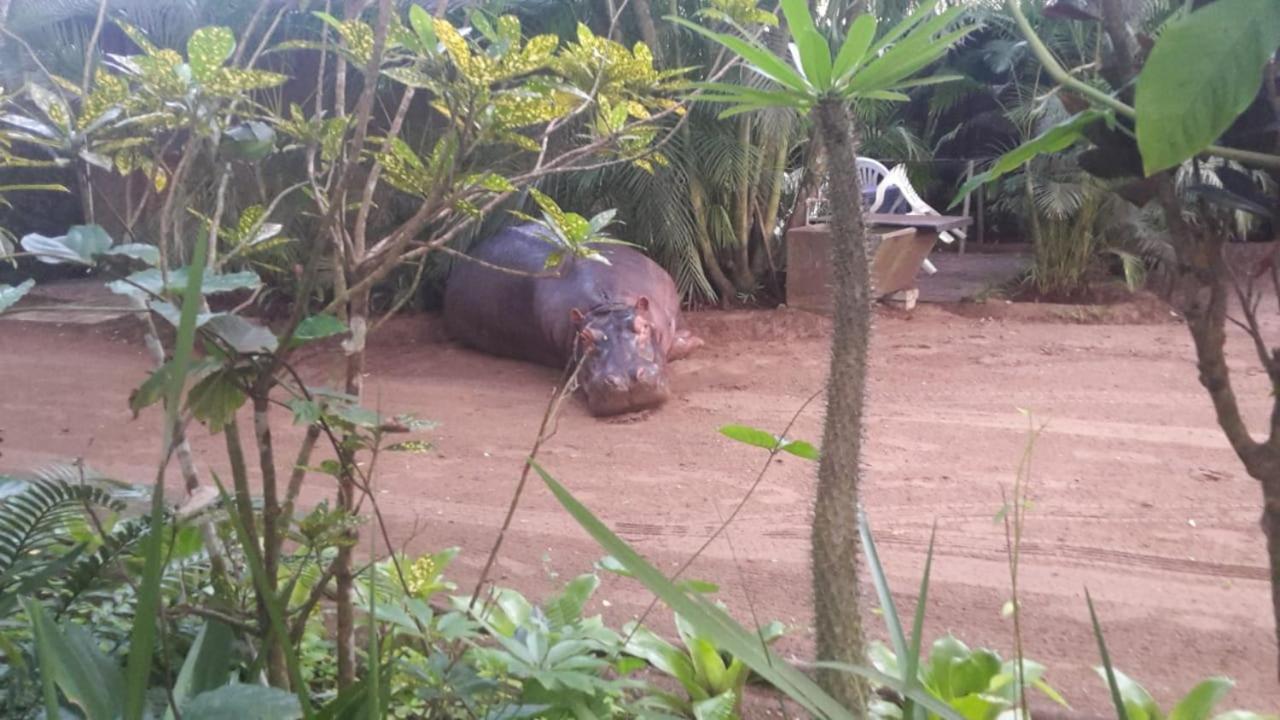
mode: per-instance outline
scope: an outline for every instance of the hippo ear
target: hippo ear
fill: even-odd
[[[638,313],[643,313],[649,311],[649,298],[646,296],[641,296],[636,300],[635,309]]]
[[[572,308],[570,311],[570,318],[575,327],[581,328],[584,323],[586,318],[582,311],[577,308]]]

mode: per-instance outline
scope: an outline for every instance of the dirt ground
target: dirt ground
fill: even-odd
[[[863,500],[904,613],[911,613],[931,525],[938,533],[926,631],[930,640],[943,632],[1009,653],[1013,627],[1000,611],[1010,594],[1003,530],[993,521],[1028,439],[1027,409],[1048,426],[1036,445],[1021,581],[1028,655],[1050,667],[1049,679],[1073,703],[1073,717],[1105,717],[1107,704],[1084,597],[1086,587],[1094,596],[1116,664],[1142,681],[1166,707],[1201,677],[1221,672],[1239,683],[1224,706],[1275,712],[1280,706],[1258,492],[1226,445],[1196,378],[1186,329],[1174,321],[1057,308],[1013,309],[1002,305],[922,306],[909,314],[882,314],[876,322]],[[742,423],[779,430],[824,380],[828,348],[827,321],[795,310],[694,314],[691,321],[709,342],[702,352],[673,366],[675,400],[651,415],[612,422],[592,419],[576,401],[568,408],[541,461],[589,506],[661,567],[671,569],[698,547],[743,496],[764,456],[718,435],[721,424]],[[411,411],[440,422],[431,454],[383,456],[377,492],[396,539],[413,552],[462,546],[453,576],[468,591],[496,534],[557,373],[476,354],[442,341],[434,317],[400,317],[374,337],[367,384],[370,401],[388,411]],[[131,421],[125,398],[147,373],[146,357],[120,323],[80,326],[0,320],[0,435],[0,470],[24,469],[81,455],[95,468],[126,480],[146,481],[159,454],[156,411]],[[729,609],[741,619],[782,620],[792,628],[779,649],[804,658],[811,648],[808,532],[815,467],[789,455],[776,462],[729,532],[694,565],[689,575],[718,582]],[[530,485],[498,565],[497,580],[537,597],[590,566],[603,554],[539,485]],[[632,582],[608,578],[592,607],[619,625],[642,609],[650,597]],[[1233,338],[1240,393],[1251,420],[1260,425],[1267,411],[1268,385],[1248,361],[1247,345]],[[820,440],[821,404],[816,402],[800,418],[794,436]],[[337,381],[336,360],[322,357],[306,363],[312,382]],[[197,458],[220,471],[220,442],[197,436]],[[276,446],[289,449],[301,434],[280,416]],[[313,501],[330,493],[319,478],[306,491]],[[874,634],[883,638],[881,618],[865,613]]]

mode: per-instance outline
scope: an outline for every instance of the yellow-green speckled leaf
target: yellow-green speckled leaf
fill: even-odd
[[[520,51],[509,53],[501,64],[500,72],[503,80],[509,78],[528,73],[542,68],[548,63],[559,43],[558,37],[554,35],[540,35],[533,38]]]
[[[517,129],[550,121],[561,114],[554,101],[549,97],[527,97],[510,94],[503,94],[494,99],[494,117],[502,128]]]
[[[183,59],[177,52],[170,49],[162,49],[143,57],[139,57],[134,60],[141,70],[144,83],[153,89],[159,96],[170,96],[180,94],[185,90],[186,84],[176,71],[183,63]]]
[[[230,96],[249,91],[273,87],[283,84],[288,78],[283,75],[266,71],[224,67],[216,69],[216,73],[203,83],[206,90],[216,95]]]
[[[256,224],[265,216],[265,208],[261,205],[256,204],[248,207],[242,212],[238,220],[234,238],[232,238],[232,242],[238,242],[250,239],[250,235]]]
[[[487,86],[495,80],[497,75],[494,61],[482,55],[473,54],[467,42],[452,24],[437,17],[434,21],[434,28],[437,38],[442,43],[460,74],[469,82],[478,86]]]
[[[117,76],[100,71],[95,72],[92,90],[83,103],[80,116],[77,122],[77,129],[82,129],[98,118],[104,112],[111,107],[125,102],[129,96],[129,88],[125,80]]]
[[[499,139],[512,144],[521,149],[531,152],[538,152],[541,148],[540,144],[532,138],[512,132],[499,134]]]
[[[535,188],[530,188],[530,193],[539,207],[562,229],[566,227],[566,214],[553,199],[544,194]]]
[[[590,233],[590,226],[587,220],[582,216],[576,213],[568,212],[562,213],[561,228],[566,237],[576,243],[580,243],[585,241]]]
[[[389,184],[403,192],[425,198],[430,192],[434,184],[430,170],[403,140],[397,138],[389,141],[377,155],[378,162],[383,166],[383,175]]]
[[[230,28],[219,26],[197,28],[188,40],[187,47],[188,62],[194,77],[201,82],[209,82],[232,55],[236,45],[235,38]]]
[[[511,47],[515,47],[521,37],[521,26],[519,21],[514,15],[503,15],[498,19],[497,28],[497,33],[499,37],[507,42]]]
[[[372,55],[374,43],[374,31],[368,24],[358,20],[346,20],[340,24],[339,31],[349,51],[357,62],[362,66],[368,63]]]
[[[146,54],[155,54],[159,49],[149,40],[144,32],[131,24],[121,20],[117,20],[116,25]]]

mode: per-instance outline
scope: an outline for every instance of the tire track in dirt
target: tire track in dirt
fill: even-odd
[[[1270,577],[1266,567],[1205,561],[1079,545],[1024,542],[1021,546],[1021,554],[1093,567],[1100,563],[1137,570],[1157,570],[1192,575],[1260,581],[1265,581]],[[638,542],[653,538],[687,538],[704,541],[714,532],[715,526],[692,527],[685,525],[624,522],[614,523],[615,532],[629,541]],[[963,546],[957,542],[936,542],[934,552],[936,556],[962,557],[986,561],[1004,561],[1007,556],[1004,549],[983,549]],[[808,541],[809,532],[801,526],[760,531],[759,536],[775,539]],[[924,541],[887,535],[876,539],[877,545],[897,547],[925,552],[929,544]]]

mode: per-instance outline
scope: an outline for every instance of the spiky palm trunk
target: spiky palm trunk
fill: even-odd
[[[866,237],[856,174],[856,144],[847,107],[838,100],[824,99],[813,110],[828,160],[833,216],[831,261],[834,301],[834,323],[826,410],[812,538],[812,555],[817,655],[820,660],[859,664],[865,660],[864,636],[859,609],[858,548],[858,491],[862,470],[860,466],[863,412],[870,327],[870,283]],[[822,686],[859,718],[865,715],[868,687],[858,675],[826,670],[819,677]]]

